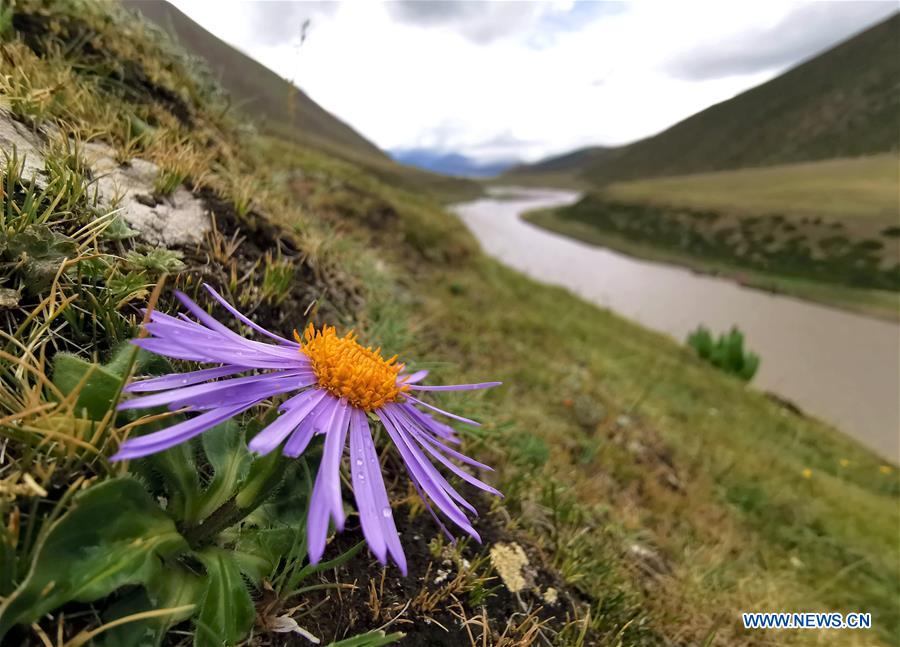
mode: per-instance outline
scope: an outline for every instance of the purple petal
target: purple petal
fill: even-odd
[[[208,284],[204,283],[203,285],[218,302],[236,318],[247,326],[263,335],[273,339],[282,344],[296,348],[301,346],[294,341],[288,340],[261,327],[242,314],[222,297]]]
[[[410,387],[412,390],[425,391],[458,391],[484,389],[495,387],[501,385],[503,382],[498,382],[490,382],[469,384],[438,386],[415,385]]]
[[[404,409],[412,414],[415,419],[418,420],[423,428],[447,441],[456,444],[460,444],[460,440],[456,434],[455,430],[450,426],[437,420],[429,414],[421,411],[415,407],[407,403],[403,403]]]
[[[384,486],[380,472],[368,469],[367,465],[369,457],[366,446],[373,444],[364,412],[355,409],[351,412],[350,431],[350,452],[352,487],[357,505],[363,533],[371,550],[382,564],[386,564],[387,548],[381,521],[381,510],[375,502],[375,490]]]
[[[122,410],[151,407],[183,403],[188,405],[193,404],[192,400],[199,399],[205,395],[221,392],[220,394],[230,396],[233,392],[235,397],[242,396],[241,391],[251,385],[258,384],[270,387],[273,394],[279,392],[279,388],[284,386],[284,380],[298,388],[303,387],[303,382],[299,377],[300,371],[288,371],[223,380],[195,385],[140,397],[121,403],[117,409]]]
[[[403,410],[397,406],[391,406],[389,413],[396,427],[404,433],[408,445],[429,473],[434,481],[453,499],[473,514],[477,516],[477,509],[457,492],[421,451],[419,447],[420,443],[415,443],[417,430],[411,420],[403,414]]]
[[[503,496],[499,491],[455,465],[433,447],[432,443],[444,450],[453,454],[471,463],[478,463],[456,451],[441,445],[419,430],[413,420],[403,417],[402,413],[398,413],[397,417],[405,423],[405,428],[419,443],[428,453],[462,479],[475,486],[498,496]],[[488,467],[481,464],[477,464],[482,467]]]
[[[365,412],[354,408],[351,413],[350,432],[350,454],[353,489],[360,517],[363,533],[371,550],[382,564],[386,564],[387,552],[391,554],[404,576],[407,574],[407,565],[394,520]]]
[[[183,292],[176,290],[175,295],[188,311],[192,314],[202,323],[209,328],[226,336],[239,336],[226,326],[215,319]]]
[[[204,369],[185,373],[174,373],[160,377],[133,382],[124,388],[125,392],[135,392],[158,391],[187,386],[213,379],[224,377],[248,370],[247,367],[229,365],[220,367]]]
[[[248,448],[252,451],[262,455],[267,454],[277,447],[308,415],[325,396],[324,392],[316,390],[309,390],[288,399],[280,408],[284,413],[273,422],[263,429],[250,441]]]
[[[186,406],[196,409],[205,409],[234,404],[250,400],[259,401],[284,393],[296,392],[309,386],[311,382],[297,382],[294,378],[235,387],[194,397],[188,402],[170,404],[168,409],[173,410]]]
[[[320,403],[304,420],[285,445],[283,452],[285,456],[296,458],[304,451],[316,433],[326,433],[339,401],[329,394]]]
[[[108,460],[117,461],[144,456],[162,451],[184,442],[253,406],[254,402],[228,407],[224,407],[206,412],[160,431],[125,441],[121,446],[118,452]]]
[[[425,378],[429,374],[429,370],[421,370],[414,373],[407,375],[400,375],[397,383],[404,384],[413,384],[418,382]]]
[[[404,396],[408,399],[450,418],[475,426],[480,426],[480,423],[470,419],[445,411],[437,407],[427,403],[412,396],[405,392]]]
[[[433,500],[440,510],[457,525],[479,541],[479,536],[469,522],[467,517],[447,494],[452,488],[407,438],[407,434],[395,425],[390,409],[390,404],[377,410],[377,414],[401,455],[413,480],[429,498]]]
[[[315,434],[314,422],[317,413],[314,411],[305,418],[296,429],[285,444],[282,450],[282,454],[292,458],[296,458],[304,452]]]
[[[329,511],[334,519],[337,529],[342,529],[344,521],[343,510],[340,492],[340,461],[345,443],[348,417],[348,405],[334,398],[336,402],[332,409],[331,423],[325,434],[325,446],[312,494],[307,522],[308,530],[308,551],[310,563],[318,563],[324,553],[325,543],[327,538]]]
[[[223,363],[258,368],[309,369],[309,359],[299,352],[281,356],[284,353],[274,354],[266,349],[274,346],[244,340],[240,343],[219,337],[208,339],[189,332],[177,331],[148,339],[132,340],[134,344],[156,353],[175,358],[208,363]]]

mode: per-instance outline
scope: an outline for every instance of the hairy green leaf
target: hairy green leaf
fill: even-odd
[[[39,541],[31,567],[24,581],[0,606],[0,638],[16,623],[35,621],[44,614],[69,601],[89,602],[106,596],[126,584],[145,584],[157,575],[162,565],[161,558],[186,549],[186,544],[172,522],[136,480],[126,477],[106,481],[89,488],[75,497],[71,508],[49,528]]]
[[[86,413],[86,417],[93,420],[101,420],[113,405],[114,400],[122,384],[122,378],[96,364],[90,363],[74,355],[59,352],[54,358],[53,371],[53,382],[64,395],[68,396],[77,390],[75,405],[77,414]]]
[[[237,563],[230,552],[217,547],[210,547],[194,554],[205,565],[207,576],[207,586],[200,605],[199,615],[196,620],[194,647],[218,647],[235,644],[241,640],[251,628],[255,617],[255,609],[248,590]]]
[[[252,458],[246,446],[243,430],[235,421],[230,420],[204,433],[201,440],[205,455],[214,473],[200,500],[198,509],[192,520],[204,519],[233,496],[248,474]]]

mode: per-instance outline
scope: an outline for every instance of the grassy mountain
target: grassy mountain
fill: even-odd
[[[229,45],[207,31],[165,0],[123,0],[125,6],[139,11],[146,17],[174,36],[189,52],[206,60],[219,81],[246,112],[259,115],[269,128],[318,145],[364,155],[385,157],[379,148],[348,125],[321,107],[310,97],[277,74]]]
[[[204,60],[218,82],[229,93],[233,104],[240,112],[253,118],[264,132],[300,143],[364,166],[386,180],[405,186],[423,188],[445,201],[477,195],[480,191],[478,185],[469,180],[441,176],[397,163],[350,126],[321,107],[310,97],[285,79],[211,34],[165,0],[123,0],[123,5],[138,11],[173,37],[187,52]]]
[[[684,174],[878,153],[897,150],[900,101],[896,80],[900,77],[900,13],[799,65],[772,80],[696,114],[657,135],[617,149],[589,148],[516,169],[506,176],[511,180],[567,179],[569,184],[599,186],[618,180]]]

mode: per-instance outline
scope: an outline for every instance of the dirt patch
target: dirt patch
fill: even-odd
[[[228,285],[234,276],[243,277],[241,293],[252,297],[254,290],[259,290],[264,279],[266,258],[280,258],[293,264],[293,275],[289,290],[279,299],[253,299],[254,305],[244,312],[262,326],[286,335],[310,318],[316,323],[334,323],[360,312],[365,304],[363,288],[352,276],[327,262],[313,263],[300,249],[290,231],[270,221],[260,213],[252,211],[243,216],[238,215],[232,203],[220,197],[212,189],[203,189],[195,193],[214,220],[214,229],[202,246],[183,250],[190,266],[186,274],[217,286]],[[223,252],[220,246],[232,247],[234,252]],[[215,256],[228,253],[228,258]]]
[[[394,565],[384,569],[365,549],[338,571],[338,581],[356,584],[353,590],[330,591],[309,596],[307,607],[317,611],[310,617],[298,617],[298,623],[325,643],[386,626],[386,631],[401,631],[407,635],[401,644],[455,647],[467,645],[511,645],[548,644],[573,619],[586,617],[587,600],[563,581],[547,564],[543,555],[528,539],[506,529],[500,513],[487,514],[477,519],[474,525],[484,544],[467,541],[458,552],[446,547],[436,554],[430,543],[440,532],[426,511],[410,517],[408,508],[397,508],[395,515],[408,562],[408,576],[404,578]],[[528,584],[517,593],[510,592],[486,558],[492,547],[515,545],[522,558]],[[336,554],[352,547],[362,536],[359,527],[351,525],[328,546],[329,553]],[[299,645],[310,643],[299,637],[272,636],[270,645]],[[487,501],[482,500],[475,505],[486,510]],[[589,631],[584,645],[594,644]],[[468,569],[469,584],[464,584]]]

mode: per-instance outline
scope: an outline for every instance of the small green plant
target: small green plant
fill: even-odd
[[[758,370],[760,359],[758,355],[744,349],[744,337],[737,327],[733,327],[728,333],[723,333],[716,340],[707,327],[701,325],[688,336],[687,344],[696,351],[698,356],[720,369],[736,376],[745,381],[750,381]]]
[[[178,169],[161,168],[154,183],[154,191],[157,196],[164,197],[172,195],[182,184],[187,177]]]
[[[282,257],[280,253],[275,256],[268,251],[264,258],[264,269],[262,285],[262,296],[264,301],[275,304],[280,304],[288,295],[294,281],[295,269],[293,262],[289,259]]]
[[[131,268],[137,270],[146,270],[158,273],[175,273],[184,269],[183,255],[180,251],[163,248],[156,248],[144,247],[141,251],[135,250],[130,250],[125,257],[126,264]]]

